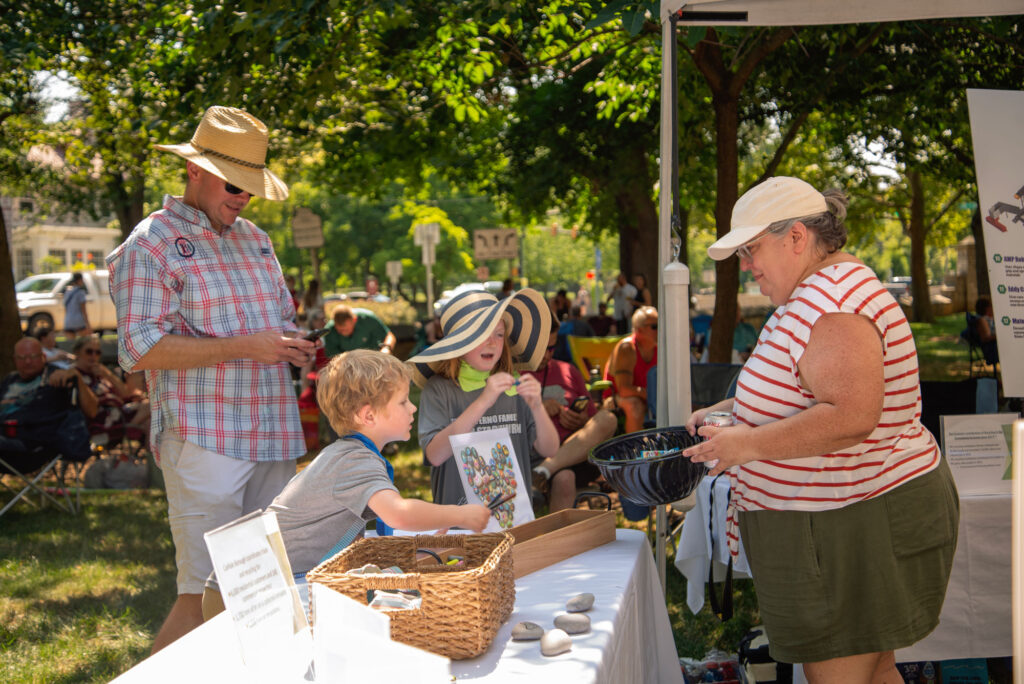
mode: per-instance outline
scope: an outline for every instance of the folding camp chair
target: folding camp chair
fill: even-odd
[[[20,501],[42,508],[48,502],[68,513],[75,514],[81,509],[79,492],[84,460],[66,460],[62,454],[47,450],[44,446],[30,449],[16,449],[0,452],[0,484],[15,496],[0,509],[0,517]],[[56,482],[53,487],[42,484],[42,479],[52,472]],[[10,478],[17,482],[13,487],[9,482]],[[70,494],[74,488],[74,499]],[[3,444],[11,445],[9,441]]]
[[[983,343],[979,337],[978,328],[979,316],[970,312],[966,312],[966,328],[960,332],[961,339],[968,345],[969,367],[969,377],[981,377],[990,373],[987,368],[991,367],[991,377],[997,377],[998,353],[995,343]]]
[[[625,336],[591,337],[567,335],[566,339],[573,362],[580,370],[588,381],[588,388],[593,395],[596,391],[602,391],[610,386],[610,382],[603,380],[605,368],[615,346]]]

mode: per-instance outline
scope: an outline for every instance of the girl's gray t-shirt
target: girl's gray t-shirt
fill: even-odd
[[[358,440],[341,438],[323,449],[312,462],[289,482],[268,508],[276,513],[284,544],[293,573],[304,573],[315,567],[343,536],[355,526],[365,528],[367,522],[376,519],[376,515],[367,505],[372,495],[383,490],[398,491],[388,476],[385,462]]]
[[[536,425],[532,413],[524,400],[519,395],[509,396],[503,393],[475,426],[474,432],[504,427],[508,429],[527,493],[532,495],[531,460],[531,450],[537,436]],[[418,417],[418,434],[420,447],[425,449],[435,435],[447,427],[482,393],[483,389],[465,392],[452,380],[441,376],[433,376],[427,382],[421,394]],[[466,495],[453,457],[441,464],[431,468],[431,485],[434,504],[466,504]],[[424,456],[424,463],[429,463]]]

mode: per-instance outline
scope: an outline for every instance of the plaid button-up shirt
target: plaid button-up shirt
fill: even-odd
[[[266,331],[294,331],[294,306],[268,235],[241,217],[219,234],[213,229],[206,215],[173,197],[165,196],[163,208],[144,219],[106,260],[110,273],[110,291],[118,314],[118,354],[120,365],[128,371],[166,334],[194,337],[234,337]],[[306,452],[288,363],[265,364],[242,358],[214,365],[189,369],[147,371],[152,413],[152,442],[157,458],[160,432],[167,430],[210,451],[234,458],[251,461],[291,460]]]

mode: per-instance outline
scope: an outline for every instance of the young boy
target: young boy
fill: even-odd
[[[361,537],[368,521],[376,519],[389,527],[410,531],[428,531],[457,526],[479,532],[487,525],[491,512],[482,505],[439,505],[402,497],[392,482],[392,467],[379,453],[388,442],[408,440],[416,408],[409,400],[410,373],[406,365],[389,354],[363,349],[338,354],[321,372],[317,390],[317,402],[340,438],[324,449],[302,472],[293,477],[268,508],[276,513],[291,568],[299,580],[312,568]],[[204,604],[204,616],[208,619],[222,608],[208,583]]]

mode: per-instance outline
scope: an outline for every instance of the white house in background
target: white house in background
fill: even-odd
[[[27,197],[0,197],[0,204],[7,229],[14,277],[16,282],[34,273],[69,270],[76,263],[92,264],[97,268],[104,268],[104,258],[122,241],[119,229],[107,227],[110,219],[95,221],[85,214],[53,216],[41,206],[39,199]],[[48,264],[44,264],[44,257],[51,257]]]
[[[112,217],[94,220],[86,213],[58,215],[45,197],[0,197],[0,205],[6,227],[15,283],[29,275],[46,271],[66,271],[79,262],[104,269],[104,259],[121,241],[120,230],[108,227]],[[64,168],[64,159],[56,149],[46,145],[36,145],[28,152],[28,160],[58,170]],[[92,163],[94,174],[98,174],[102,163],[97,156]]]

